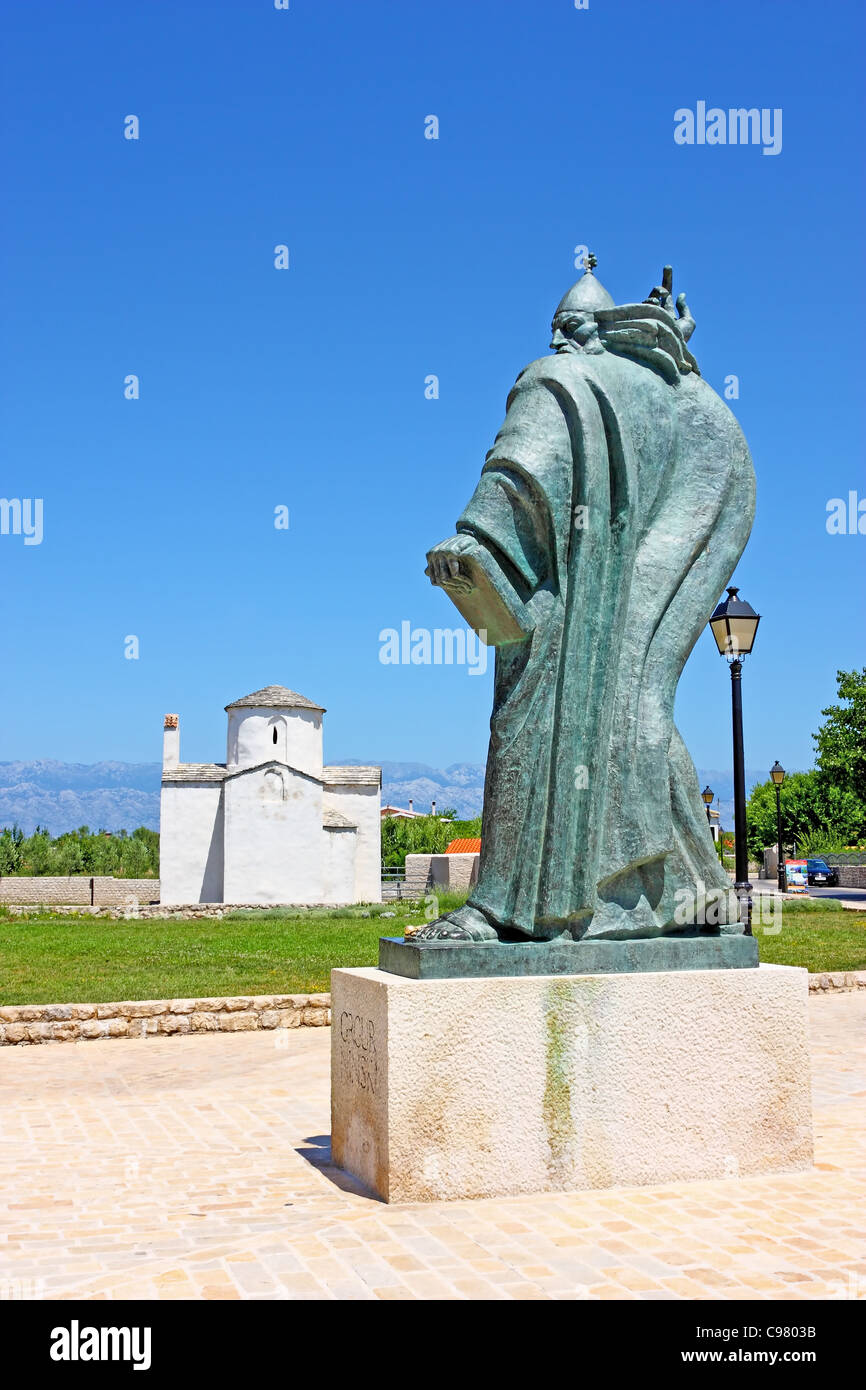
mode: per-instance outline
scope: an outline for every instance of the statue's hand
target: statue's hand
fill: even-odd
[[[674,308],[674,303],[672,290],[673,286],[673,273],[672,266],[663,267],[662,285],[653,287],[645,302],[655,304],[673,316]]]
[[[685,292],[678,294],[676,301],[676,305],[679,327],[684,340],[688,341],[694,331],[695,325],[695,321],[689,309],[687,302]]]
[[[461,556],[467,555],[476,548],[476,541],[469,535],[457,535],[435,546],[427,555],[428,564],[425,570],[433,585],[442,586],[447,592],[454,593],[467,594],[475,587],[461,564]]]
[[[674,307],[673,296],[669,290],[662,286],[655,286],[650,293],[650,294],[645,302],[655,304],[669,313],[673,315]]]

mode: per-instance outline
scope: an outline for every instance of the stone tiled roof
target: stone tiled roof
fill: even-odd
[[[381,768],[374,766],[355,766],[325,765],[323,769],[322,777],[326,786],[340,785],[344,784],[381,785]]]
[[[259,773],[274,768],[288,771],[294,776],[302,778],[307,781],[322,785],[322,779],[312,774],[276,759],[269,759],[261,763],[244,766],[233,766],[226,773],[225,780],[229,781]]]
[[[325,709],[300,694],[280,685],[270,685],[228,704],[225,708],[227,710],[246,707],[253,708],[302,708],[324,713]]]
[[[357,825],[338,812],[328,809],[323,809],[323,824],[324,828],[346,828],[357,829]]]
[[[235,769],[229,773],[225,764],[193,763],[181,763],[175,767],[163,769],[162,782],[221,782],[227,779],[250,774],[271,766],[288,767],[288,770],[311,781],[322,781],[325,786],[352,785],[381,785],[381,768],[373,766],[324,766],[321,779],[274,760],[269,760],[261,764]]]
[[[222,764],[198,763],[180,763],[176,767],[163,769],[162,782],[222,782],[226,776],[226,766]]]

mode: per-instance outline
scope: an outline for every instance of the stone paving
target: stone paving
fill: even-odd
[[[624,1190],[390,1207],[358,1191],[328,1164],[328,1028],[3,1049],[0,1067],[0,1298],[328,1299],[820,1299],[866,1297],[866,998],[862,992],[811,998],[817,1167],[809,1173]]]

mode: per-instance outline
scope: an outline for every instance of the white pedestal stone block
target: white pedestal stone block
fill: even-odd
[[[752,969],[515,978],[412,980],[371,968],[332,971],[332,1153],[335,1162],[389,1201],[420,1201],[649,1184],[803,1170],[813,1162],[806,970],[764,964]]]

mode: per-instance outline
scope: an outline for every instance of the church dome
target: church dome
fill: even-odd
[[[241,769],[259,768],[273,762],[317,778],[322,776],[322,720],[325,708],[284,686],[270,685],[240,698],[225,706],[228,716],[227,743],[227,765],[231,773]]]
[[[225,706],[226,710],[249,708],[269,709],[294,708],[325,712],[324,708],[297,693],[279,685],[271,685],[243,697]]]

